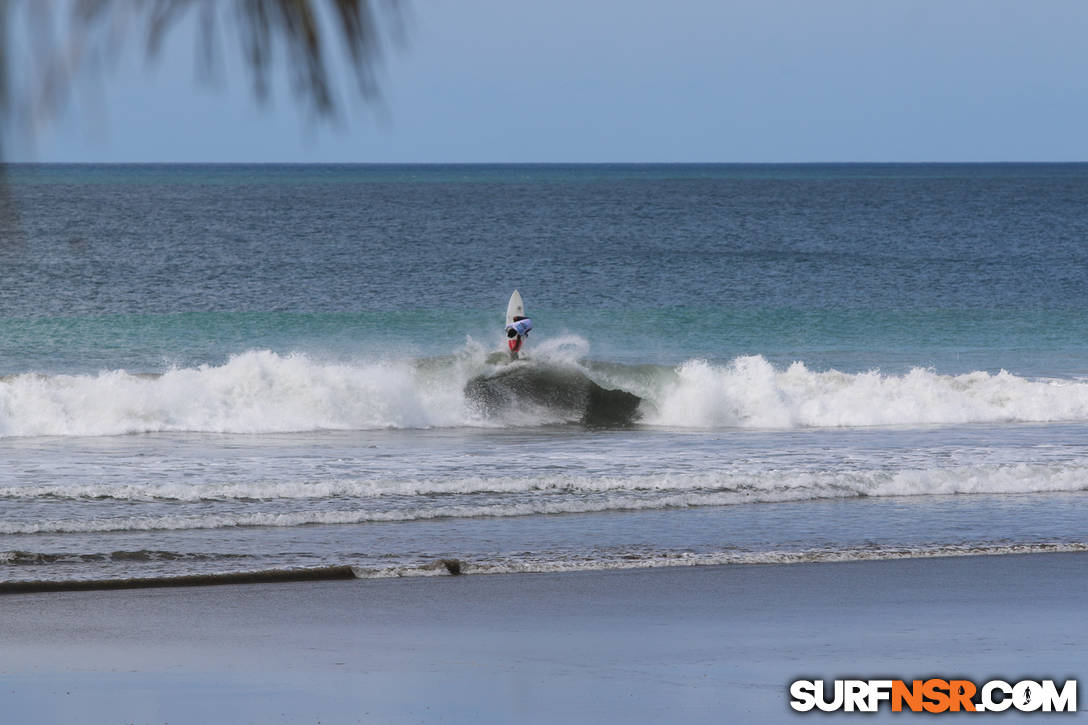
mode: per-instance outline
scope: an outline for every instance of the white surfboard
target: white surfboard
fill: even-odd
[[[511,296],[508,305],[506,315],[506,325],[513,324],[515,316],[520,317],[525,317],[523,301],[519,292],[516,289]]]
[[[521,296],[516,289],[511,296],[508,305],[506,317],[506,325],[514,324],[515,318],[525,317],[524,308]],[[510,359],[515,360],[519,359],[519,355],[524,339],[520,334],[507,339],[509,351]]]

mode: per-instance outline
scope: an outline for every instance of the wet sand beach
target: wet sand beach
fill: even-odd
[[[1074,678],[1088,672],[1088,638],[1084,615],[1088,553],[1063,553],[810,564],[686,567],[619,571],[313,582],[113,591],[11,594],[0,597],[0,706],[6,723],[518,722],[523,723],[779,722],[828,716],[794,714],[788,707],[788,684],[796,678],[961,676],[968,679]],[[842,720],[901,721],[911,716],[884,712],[877,716],[839,715]],[[1006,712],[1002,723],[1022,717]]]

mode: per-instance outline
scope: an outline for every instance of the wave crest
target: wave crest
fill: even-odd
[[[269,433],[340,429],[411,428],[458,425],[467,422],[461,386],[432,384],[426,372],[411,363],[391,361],[362,364],[321,363],[301,354],[281,355],[268,351],[251,351],[231,357],[224,365],[171,370],[156,376],[131,374],[122,370],[102,372],[96,375],[18,375],[0,381],[0,436],[69,435],[103,435],[171,431],[226,433]]]
[[[853,374],[836,371],[816,372],[797,361],[784,370],[777,369],[761,356],[740,357],[724,367],[699,360],[689,361],[677,367],[674,381],[664,385],[656,396],[657,409],[646,417],[646,423],[683,427],[734,427],[784,429],[802,427],[848,427],[1088,420],[1088,383],[1074,380],[1028,380],[1003,371],[996,374],[979,371],[952,376],[917,367],[903,375],[890,375],[875,371]]]
[[[465,386],[472,378],[500,370],[502,363],[488,362],[486,351],[470,342],[460,353],[439,359],[342,363],[321,362],[306,355],[253,351],[235,355],[222,365],[172,369],[160,375],[140,375],[117,370],[90,375],[21,374],[0,379],[0,436],[89,436],[152,432],[255,433],[505,425],[531,426],[578,421],[559,406],[534,406],[518,415],[490,415],[465,397]],[[586,362],[587,343],[572,335],[538,347],[528,364],[572,371],[602,387],[633,393],[646,401],[640,411],[643,424],[684,428],[765,428],[898,426],[978,423],[1088,421],[1088,380],[1027,379],[1003,371],[945,375],[918,367],[903,375],[810,370],[800,361],[780,370],[761,356],[739,357],[725,365],[694,359],[675,367]]]

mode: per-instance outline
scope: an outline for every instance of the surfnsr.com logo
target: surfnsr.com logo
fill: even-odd
[[[903,711],[937,713],[954,712],[1000,712],[1012,709],[1022,712],[1075,712],[1077,708],[1077,680],[1067,680],[1059,687],[1054,680],[1024,680],[1012,683],[1001,680],[991,680],[980,685],[968,680],[931,678],[924,680],[877,680],[846,679],[827,682],[823,680],[798,680],[791,683],[789,690],[791,707],[800,713],[813,711],[876,712],[886,704],[893,713]]]

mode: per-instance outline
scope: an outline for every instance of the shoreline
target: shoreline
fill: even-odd
[[[441,558],[412,566],[376,571],[349,564],[171,575],[96,579],[29,579],[0,581],[0,598],[20,594],[177,588],[347,580],[419,579],[449,576],[514,576],[540,574],[561,575],[682,568],[769,566],[787,566],[1005,556],[1088,553],[1088,544],[1077,542],[1047,542],[1035,544],[1011,544],[971,547],[953,546],[888,551],[859,549],[821,552],[778,551],[757,553],[731,552],[718,555],[665,556],[596,565],[540,564],[517,569],[502,565],[482,564],[456,558]]]
[[[236,586],[21,594],[3,597],[0,704],[15,722],[430,722],[720,722],[725,718],[776,723],[804,716],[788,709],[787,686],[795,678],[961,676],[978,682],[989,679],[1074,678],[1088,671],[1088,637],[1083,626],[1088,552],[771,565],[732,565],[534,574],[244,584]],[[876,721],[912,719],[907,713],[880,712]]]

